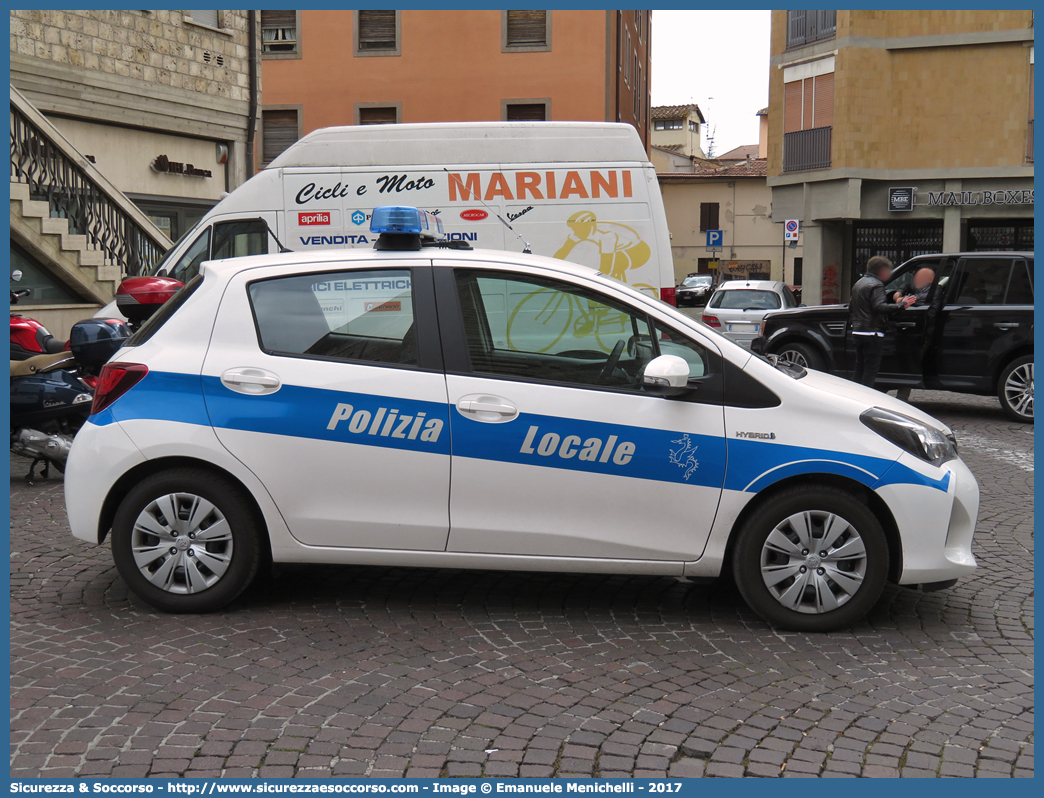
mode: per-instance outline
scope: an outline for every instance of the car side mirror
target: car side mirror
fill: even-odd
[[[642,380],[642,387],[646,393],[661,396],[676,396],[689,390],[687,385],[690,374],[689,365],[683,358],[675,355],[660,355],[649,362],[644,369]]]
[[[11,274],[11,280],[16,282],[21,280],[23,276],[23,272],[20,270],[14,270]]]

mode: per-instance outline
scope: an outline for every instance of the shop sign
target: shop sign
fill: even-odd
[[[151,168],[155,171],[159,173],[197,177],[212,178],[213,175],[211,170],[197,168],[192,164],[188,164],[180,162],[172,161],[165,155],[159,155],[151,162]]]
[[[908,187],[890,187],[888,201],[888,211],[911,211],[914,206],[923,207],[980,206],[1009,206],[1034,205],[1034,190],[1011,190],[1007,189],[964,191],[932,191],[924,192],[919,195],[916,188]]]

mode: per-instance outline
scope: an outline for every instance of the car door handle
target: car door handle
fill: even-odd
[[[917,323],[913,321],[903,321],[899,322],[896,322],[896,328],[911,328],[915,327]]]
[[[240,367],[226,370],[221,376],[221,382],[231,390],[245,394],[257,395],[274,393],[282,386],[278,375],[264,369],[247,367]]]
[[[1017,322],[997,322],[992,325],[996,328],[1003,329],[1010,329],[1017,328],[1020,324]]]
[[[491,395],[474,394],[462,397],[457,403],[457,409],[462,414],[480,421],[497,423],[512,420],[518,416],[518,409],[508,401],[500,397]]]

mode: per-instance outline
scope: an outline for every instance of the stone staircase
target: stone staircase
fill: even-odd
[[[71,234],[69,220],[62,218],[52,218],[48,202],[30,200],[30,187],[26,183],[11,182],[10,199],[10,222],[12,238],[39,260],[56,268],[56,275],[87,301],[103,305],[111,300],[122,277],[120,264],[107,262],[103,252],[89,247],[87,235]]]

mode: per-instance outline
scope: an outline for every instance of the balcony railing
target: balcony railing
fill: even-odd
[[[787,49],[834,37],[836,33],[836,10],[799,10],[795,11],[787,11]]]
[[[798,131],[784,134],[783,149],[783,171],[786,172],[826,168],[831,165],[831,127],[822,127]]]
[[[119,266],[124,277],[138,275],[160,258],[171,244],[157,227],[120,192],[90,167],[77,162],[77,152],[12,86],[11,116],[11,181],[28,185],[31,200],[48,202],[51,218],[68,219],[70,233],[86,236],[89,249],[100,251],[106,263]]]

